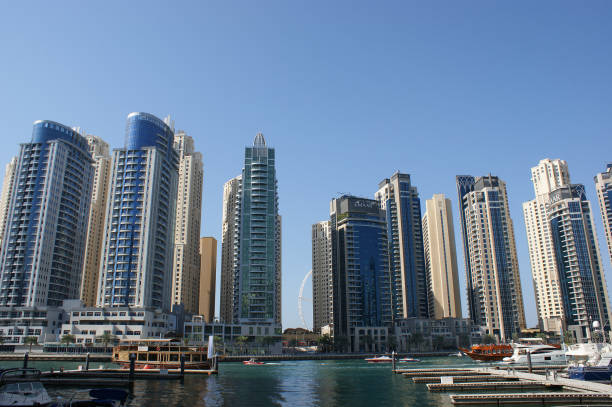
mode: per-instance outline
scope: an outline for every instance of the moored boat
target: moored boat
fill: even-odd
[[[369,363],[390,363],[392,362],[392,358],[388,356],[382,355],[384,356],[376,356],[372,358],[366,358],[365,361],[367,361]]]
[[[567,362],[566,357],[566,350],[551,345],[539,344],[532,345],[524,344],[513,344],[514,351],[512,356],[503,358],[503,363],[510,364],[528,364],[528,352],[530,355],[531,363],[561,364],[561,363],[565,364]]]
[[[147,339],[129,340],[119,344],[113,348],[112,362],[119,364],[123,367],[129,367],[130,363],[130,354],[136,354],[135,367],[138,369],[177,369],[181,367],[181,355],[185,356],[184,365],[185,369],[209,369],[211,365],[207,357],[207,348],[183,345],[176,339],[170,338],[168,339]]]
[[[514,351],[511,345],[507,344],[493,344],[489,345],[473,345],[471,349],[459,348],[462,352],[474,360],[485,361],[499,361],[503,360],[503,358],[512,356]]]
[[[6,369],[0,375],[0,407],[8,406],[15,407],[48,406],[51,404],[52,400],[44,387],[40,382],[40,371],[36,369]],[[15,379],[19,378],[19,382],[12,382],[11,378]]]
[[[420,359],[418,359],[410,357],[407,357],[399,359],[399,362],[420,362]]]

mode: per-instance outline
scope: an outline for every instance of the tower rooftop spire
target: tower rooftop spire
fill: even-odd
[[[265,139],[262,133],[257,133],[257,134],[254,140],[254,147],[265,147],[266,145]]]

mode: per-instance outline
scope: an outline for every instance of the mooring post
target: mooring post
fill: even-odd
[[[28,365],[29,354],[27,351],[24,355],[23,366],[24,369],[26,369]]]
[[[134,353],[130,353],[129,357],[130,363],[129,377],[129,381],[130,385],[133,385],[134,379],[135,368],[136,354]]]
[[[530,350],[527,350],[526,357],[527,355],[528,371],[530,373],[532,373],[532,365],[531,354]]]
[[[396,360],[395,358],[396,354],[394,350],[392,352],[392,371],[395,372],[396,368]]]
[[[86,355],[85,368],[86,372],[87,370],[88,372],[90,359],[90,355],[89,351]]]
[[[184,376],[185,364],[185,355],[183,352],[180,357],[180,374],[182,378]]]

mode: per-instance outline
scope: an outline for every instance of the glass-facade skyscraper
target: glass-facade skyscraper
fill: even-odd
[[[610,259],[612,262],[612,163],[608,163],[605,171],[596,175],[594,179],[602,218]]]
[[[590,203],[587,199],[583,184],[573,184],[556,189],[550,193],[547,210],[559,280],[565,324],[568,328],[573,331],[579,340],[589,338],[591,334],[592,321],[599,321],[602,328],[609,331],[610,309],[607,288],[603,274],[601,261],[594,224],[592,217]]]
[[[391,288],[389,276],[389,265],[386,215],[376,200],[347,196],[343,196],[330,202],[330,220],[332,248],[333,302],[334,336],[347,338],[351,349],[355,350],[359,327],[377,327],[388,326],[392,323]]]
[[[222,252],[222,273],[221,314],[226,322],[253,324],[268,324],[280,327],[281,321],[281,219],[278,213],[278,198],[275,165],[275,150],[267,146],[263,135],[259,133],[255,138],[253,146],[245,148],[245,160],[241,177],[233,179],[224,197],[224,205],[234,205],[230,208],[224,208]]]
[[[55,122],[45,120],[35,122],[30,142],[21,144],[15,168],[15,178],[10,196],[0,259],[0,306],[17,307],[50,306],[60,306],[63,300],[78,298],[80,287],[93,175],[92,161],[85,138],[71,128]]]
[[[151,307],[169,310],[171,305],[172,271],[178,171],[178,156],[173,147],[174,131],[168,124],[153,115],[145,113],[131,113],[127,119],[125,147],[113,151],[111,182],[107,207],[101,268],[97,302],[97,306],[116,307],[122,306]]]
[[[411,185],[410,175],[397,172],[381,182],[375,196],[386,217],[390,259],[390,270],[393,316],[395,320],[412,317],[428,317],[428,298],[420,200],[416,186]]]
[[[490,175],[476,178],[468,175],[457,176],[457,183],[465,258],[469,313],[473,323],[485,327],[486,333],[497,337],[502,341],[509,341],[514,333],[519,333],[525,326],[525,320],[521,287],[513,225],[509,210],[508,198],[505,183],[497,177]]]

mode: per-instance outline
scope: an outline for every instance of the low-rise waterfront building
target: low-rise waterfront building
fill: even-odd
[[[469,318],[445,318],[439,319],[417,318],[410,318],[395,322],[393,333],[398,352],[405,352],[419,350],[433,350],[461,347],[468,347],[473,343],[480,343],[481,339],[486,333],[484,328],[473,324]]]
[[[0,307],[0,336],[5,344],[23,344],[26,337],[35,337],[39,343],[58,341],[62,324],[67,321],[67,317],[63,309],[59,307],[47,306],[28,306],[26,307]]]

